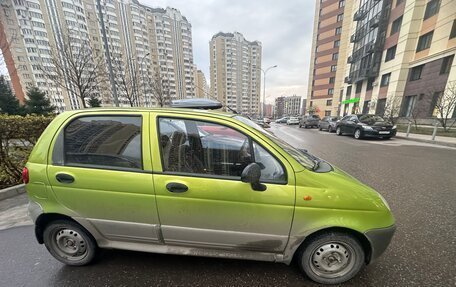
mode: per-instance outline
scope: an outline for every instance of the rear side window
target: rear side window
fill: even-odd
[[[200,121],[166,118],[160,118],[159,123],[160,143],[163,171],[190,174],[195,174],[215,176],[240,178],[242,172],[247,165],[253,162],[257,162],[261,168],[261,180],[267,182],[286,182],[285,172],[281,164],[270,154],[260,146],[253,142],[249,137],[238,131],[229,127],[213,123]]]
[[[82,166],[112,169],[126,168],[127,169],[142,169],[141,134],[141,116],[95,116],[93,117],[82,117],[72,121],[64,130],[64,164],[70,166]]]

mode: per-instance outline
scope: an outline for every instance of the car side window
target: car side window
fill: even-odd
[[[351,116],[349,120],[354,122],[358,122],[358,120],[357,116]]]
[[[342,118],[341,121],[347,121],[350,117],[351,116],[346,116]]]
[[[110,169],[124,168],[133,169],[142,169],[141,132],[141,124],[142,118],[139,116],[88,116],[78,118],[72,121],[69,125],[65,127],[63,139],[64,145],[64,164],[70,166],[93,166]]]
[[[261,168],[261,174],[260,181],[286,182],[286,176],[283,168],[281,164],[266,150],[261,146],[255,142],[253,142],[253,146],[255,159],[255,162],[259,164]]]
[[[257,144],[252,142],[251,138],[236,130],[226,126],[207,122],[183,119],[167,118],[159,118],[159,132],[162,166],[164,172],[171,172],[197,174],[226,177],[235,177],[239,179],[245,167],[254,161],[258,163],[262,169],[261,176],[261,181],[286,181],[285,171],[280,163],[268,152],[264,148]]]

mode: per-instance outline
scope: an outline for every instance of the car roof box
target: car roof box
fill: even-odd
[[[193,99],[187,99],[173,100],[171,104],[171,107],[176,108],[181,108],[200,109],[219,109],[223,107],[222,103],[218,101],[209,99],[195,98]]]

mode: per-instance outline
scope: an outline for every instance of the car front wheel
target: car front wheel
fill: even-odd
[[[89,264],[95,258],[97,247],[95,240],[90,236],[88,232],[76,223],[68,220],[58,220],[51,223],[45,227],[43,235],[44,244],[53,257],[65,264],[75,266],[81,266]]]
[[[339,232],[328,232],[312,237],[300,251],[298,260],[301,270],[312,280],[318,283],[325,284],[340,284],[353,278],[361,269],[364,265],[365,259],[365,255],[360,243],[354,236]]]
[[[362,137],[362,133],[360,129],[356,129],[354,133],[354,138],[357,139],[361,139]]]
[[[333,132],[332,126],[329,126],[328,128],[328,132],[331,133]]]
[[[339,127],[336,128],[336,133],[338,136],[342,135],[341,128]]]

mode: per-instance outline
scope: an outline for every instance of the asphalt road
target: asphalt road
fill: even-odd
[[[347,136],[342,137],[315,130],[300,129],[295,126],[290,127],[273,125],[271,130],[293,145],[304,148],[336,165],[379,191],[389,202],[397,221],[397,232],[388,250],[377,262],[367,267],[356,277],[343,286],[456,286],[456,149],[422,144],[404,140],[356,140]],[[179,256],[108,250],[104,251],[97,263],[90,266],[74,268],[65,266],[53,259],[42,245],[36,243],[31,225],[0,231],[0,286],[7,286],[286,286],[317,286],[301,275],[295,263],[290,266],[274,263]]]

